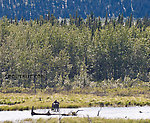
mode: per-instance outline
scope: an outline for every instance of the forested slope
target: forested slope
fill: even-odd
[[[60,22],[52,15],[47,19],[43,19],[43,18],[27,21],[23,19],[18,22],[17,20],[13,21],[4,17],[0,21],[0,87],[31,87],[36,85],[37,88],[44,88],[48,87],[52,88],[63,87],[67,89],[78,87],[84,87],[91,86],[91,84],[95,84],[95,86],[102,81],[110,79],[117,80],[123,82],[125,78],[133,79],[137,78],[141,81],[149,82],[150,76],[150,30],[149,21],[146,17],[143,22],[139,18],[134,26],[132,20],[132,14],[130,17],[124,24],[123,20],[123,16],[119,16],[117,20],[110,19],[109,22],[107,16],[104,24],[104,26],[99,18],[95,18],[94,15],[89,15],[86,21],[77,16],[74,20],[71,16],[69,22],[65,19]]]

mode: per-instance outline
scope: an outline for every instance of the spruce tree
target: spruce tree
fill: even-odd
[[[64,21],[64,25],[67,25],[67,21],[65,16]]]
[[[99,32],[102,26],[101,25],[101,20],[99,15],[98,20],[98,28]]]
[[[75,24],[77,27],[78,23],[78,12],[76,10],[75,20]]]
[[[123,14],[122,12],[120,19],[120,23],[123,25],[124,24],[123,21],[124,19]]]
[[[108,23],[108,15],[106,11],[105,22],[105,27]]]
[[[50,21],[52,25],[53,27],[54,25],[55,17],[52,13],[51,16]]]
[[[131,28],[133,19],[132,14],[133,13],[131,13],[129,21],[129,28]]]
[[[15,25],[17,26],[18,25],[18,21],[16,15],[15,17]]]
[[[121,20],[120,13],[118,17],[117,23],[120,24]]]
[[[73,25],[73,19],[70,13],[69,18],[70,16],[69,23],[71,25]]]

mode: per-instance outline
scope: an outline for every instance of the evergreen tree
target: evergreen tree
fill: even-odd
[[[73,25],[73,19],[70,13],[69,18],[70,16],[69,20],[69,24],[72,25]]]
[[[50,12],[48,12],[48,18],[49,22],[51,18],[50,16]]]
[[[108,15],[106,11],[105,22],[105,27],[108,23]]]
[[[129,16],[125,23],[125,26],[129,27]]]
[[[120,18],[120,22],[123,26],[124,22],[123,23],[124,20],[123,13],[122,13]]]
[[[114,21],[113,19],[113,26],[115,30],[116,23],[115,19]]]
[[[67,21],[65,16],[64,21],[64,25],[67,25]]]
[[[55,21],[54,23],[55,19],[55,18],[53,14],[51,14],[50,23],[51,21],[52,26],[54,26],[54,25]]]
[[[101,20],[99,15],[98,20],[98,28],[99,32],[102,26],[101,25]]]
[[[75,20],[75,24],[77,27],[78,23],[78,12],[76,10]]]
[[[43,25],[44,21],[43,17],[44,16],[40,15],[40,26]]]
[[[121,19],[120,14],[119,14],[117,22],[119,25],[121,23]]]
[[[95,13],[91,12],[90,16],[91,20],[92,25],[94,21],[94,14]]]
[[[129,21],[129,28],[131,28],[133,19],[132,17],[132,13],[131,13]]]
[[[16,15],[15,17],[15,25],[17,26],[18,25],[18,21]]]
[[[89,28],[91,28],[91,20],[90,16],[87,15],[87,18],[86,23]]]
[[[146,15],[145,17],[144,15],[143,21],[143,25],[146,27],[150,26],[149,25],[148,15]]]

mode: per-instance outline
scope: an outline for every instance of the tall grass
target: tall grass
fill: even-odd
[[[126,106],[139,106],[150,105],[150,99],[143,96],[142,95],[138,97],[130,96],[98,96],[94,94],[70,94],[64,94],[56,93],[51,95],[42,93],[39,93],[35,95],[29,94],[19,94],[15,93],[7,94],[0,93],[0,104],[4,104],[1,106],[0,107],[0,111],[5,110],[28,110],[32,108],[33,105],[37,110],[38,108],[42,109],[47,108],[51,108],[51,105],[54,100],[58,100],[60,103],[60,107],[67,108],[88,107],[103,106]]]
[[[42,118],[38,119],[26,119],[21,121],[17,121],[15,122],[22,123],[58,123],[60,120],[60,123],[91,123],[89,122],[96,123],[149,123],[150,121],[149,119],[131,120],[133,119],[111,119],[97,118],[99,117],[91,118],[86,117],[82,118],[76,117],[71,118],[73,117],[69,118],[63,118],[59,120],[58,118],[40,119]],[[6,121],[3,123],[13,123],[10,121]]]
[[[105,84],[102,82],[98,87],[78,88],[68,91],[61,90],[61,93],[55,90],[55,94],[52,90],[44,90],[46,89],[41,90],[37,90],[37,93],[35,94],[29,89],[14,88],[16,89],[14,90],[21,90],[16,92],[24,92],[28,91],[28,93],[7,93],[9,92],[13,92],[13,88],[6,90],[0,90],[0,92],[4,92],[5,93],[0,93],[0,111],[5,110],[28,110],[32,108],[33,105],[36,109],[39,108],[51,108],[51,105],[54,100],[58,100],[60,103],[60,107],[67,108],[87,107],[100,106],[127,106],[139,106],[150,105],[150,94],[149,87],[148,83],[138,83],[139,86],[129,87],[121,87],[117,86],[116,89],[110,81],[109,84],[105,83]],[[107,84],[107,86],[103,86],[106,84]]]

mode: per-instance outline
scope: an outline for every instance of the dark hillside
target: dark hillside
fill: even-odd
[[[133,13],[134,17],[142,17],[148,14],[150,14],[150,0],[1,0],[0,3],[0,17],[5,16],[5,15],[9,18],[15,18],[15,15],[19,20],[22,16],[28,20],[31,18],[33,19],[39,17],[40,15],[45,16],[45,14],[48,14],[48,12],[53,13],[57,17],[68,17],[70,13],[72,15],[76,13],[77,10],[78,12],[78,14],[83,17],[85,18],[86,16],[92,12],[94,12],[94,15],[104,17],[107,11],[109,16],[117,16],[122,13],[125,15],[123,16],[130,16],[130,13]]]

